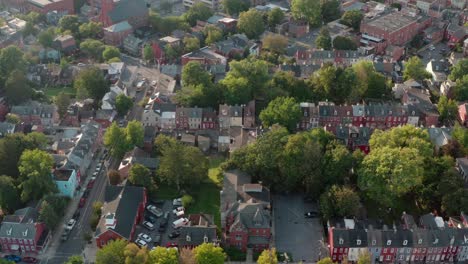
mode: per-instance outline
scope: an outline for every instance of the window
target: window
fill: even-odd
[[[390,252],[392,255],[395,251],[395,249],[393,248],[392,249],[391,247]]]
[[[240,235],[236,235],[235,239],[236,237],[236,240],[240,241],[238,240],[242,240],[242,236]]]
[[[339,253],[343,253],[343,248],[339,248]]]
[[[337,253],[337,248],[334,248],[333,251],[333,253]]]
[[[404,247],[405,246],[408,244],[408,240],[404,240],[403,243]]]
[[[387,248],[384,248],[383,251],[384,254],[388,253],[387,252]]]
[[[387,261],[390,261],[392,256],[391,255],[387,255],[386,258]]]

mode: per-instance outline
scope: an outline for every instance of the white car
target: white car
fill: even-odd
[[[92,174],[92,178],[94,178],[94,179],[98,176],[98,172],[97,171]]]
[[[155,228],[155,227],[152,223],[148,221],[144,221],[142,225],[149,230],[154,230]]]
[[[172,227],[175,229],[177,229],[187,224],[190,221],[186,218],[181,218],[177,220],[172,223]]]
[[[163,211],[155,206],[156,205],[148,205],[146,208],[149,212],[153,214],[157,217],[161,217],[163,215]]]
[[[76,223],[76,220],[74,219],[70,219],[67,224],[66,223],[65,229],[72,230],[74,227]]]
[[[152,240],[150,236],[144,233],[140,233],[139,235],[138,233],[138,237],[137,235],[138,239],[139,239],[143,240],[148,243],[152,242]]]
[[[135,242],[138,246],[143,247],[147,246],[148,245],[146,241],[145,243],[145,241],[141,239],[137,239],[136,241],[135,239]]]
[[[177,212],[184,211],[185,210],[184,207],[178,207],[173,210],[173,214],[177,214]]]
[[[173,206],[176,207],[182,206],[182,198],[177,198],[173,200]]]

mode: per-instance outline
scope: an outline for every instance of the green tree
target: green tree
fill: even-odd
[[[278,264],[277,253],[275,248],[271,248],[273,249],[267,249],[263,250],[259,257],[258,256],[257,264]]]
[[[14,46],[9,46],[0,50],[0,69],[3,82],[13,71],[17,70],[22,72],[26,72],[26,60],[24,59],[24,55],[22,51],[18,47]]]
[[[70,257],[69,257],[66,263],[64,264],[84,264],[84,261],[82,257],[78,255],[74,255]]]
[[[369,251],[365,250],[367,251],[363,251],[365,252],[359,254],[358,260],[357,264],[371,264],[372,262],[372,256]]]
[[[273,28],[274,27],[282,22],[284,18],[284,12],[279,8],[273,8],[268,12],[267,17],[268,25]]]
[[[192,249],[188,248],[181,248],[179,252],[179,263],[182,264],[196,264],[195,257],[194,257]],[[171,262],[170,264],[172,264]]]
[[[56,187],[50,174],[53,164],[53,160],[50,154],[44,151],[37,149],[33,150],[25,150],[22,154],[19,161],[19,170],[21,177],[21,182],[20,187],[22,191],[21,196],[22,201],[37,200],[41,199],[44,195],[56,192]]]
[[[148,62],[152,60],[154,60],[154,53],[152,47],[150,45],[146,45],[143,50],[143,59],[147,61]]]
[[[22,35],[25,36],[33,35],[34,36],[36,35],[38,30],[35,27],[33,22],[27,21],[25,26],[22,31]]]
[[[128,242],[125,240],[117,239],[119,240],[112,240],[103,247],[98,250],[96,254],[96,264],[121,264],[125,263],[125,257],[124,253],[126,246]]]
[[[145,247],[139,248],[136,244],[132,243],[129,243],[125,248],[124,252],[125,260],[125,264],[145,264],[154,263],[149,261],[149,255],[147,247]]]
[[[191,6],[187,12],[183,15],[185,20],[192,26],[196,25],[197,20],[205,21],[209,18],[214,14],[212,10],[207,6],[204,4],[200,2],[198,2]]]
[[[376,71],[372,63],[367,61],[361,61],[354,64],[352,68],[357,79],[357,83],[355,89],[351,91],[351,95],[350,96],[352,101],[358,101],[358,99],[363,97],[379,99],[379,98],[383,98],[390,94],[390,90],[387,86],[385,77],[381,74]]]
[[[468,74],[461,78],[457,79],[456,84],[454,91],[454,97],[459,101],[463,101],[468,100]]]
[[[153,184],[154,185],[150,170],[144,166],[140,164],[134,164],[131,168],[129,173],[129,177],[128,179],[133,185],[142,186],[146,188],[146,189],[150,189],[153,188]]]
[[[240,104],[245,104],[252,99],[252,88],[249,84],[248,79],[241,77],[233,77],[232,75],[228,75],[226,78],[221,81],[221,83],[224,87],[224,98],[226,103],[231,105]]]
[[[334,185],[320,196],[320,210],[325,220],[326,219],[330,219],[334,217],[353,217],[357,215],[359,208],[360,199],[358,195],[351,187]]]
[[[268,92],[268,99],[271,100],[279,96],[293,97],[298,101],[309,101],[312,97],[312,92],[303,80],[297,79],[292,72],[278,71],[274,73],[274,74],[268,86],[266,86],[270,88]]]
[[[332,47],[332,38],[331,40],[330,34],[327,28],[326,27],[322,27],[320,30],[319,34],[315,41],[317,48],[320,48],[326,50],[330,50]]]
[[[274,124],[278,124],[284,126],[290,131],[295,130],[299,121],[301,117],[301,111],[298,102],[294,98],[286,97],[278,97],[270,102],[266,108],[260,114],[260,119],[264,125],[268,127]]]
[[[92,39],[86,39],[86,40],[80,43],[80,49],[90,58],[92,58],[98,61],[101,61],[102,55],[105,48],[105,46],[101,41]]]
[[[0,176],[0,207],[4,210],[8,212],[12,212],[20,207],[20,196],[18,190],[15,185],[14,179],[9,176],[4,175]]]
[[[77,91],[78,94],[80,91],[84,94],[88,95],[97,102],[102,99],[102,98],[109,90],[109,84],[105,79],[102,72],[99,68],[95,67],[91,67],[80,72],[76,78],[74,82],[74,87]]]
[[[417,56],[413,56],[405,63],[404,68],[403,75],[405,80],[412,79],[419,81],[430,77],[430,74],[426,71],[424,66],[422,62]]]
[[[105,146],[110,149],[110,152],[113,157],[117,158],[121,158],[129,148],[129,145],[126,136],[125,130],[119,127],[116,122],[113,122],[111,126],[107,129],[104,135],[104,139],[103,141]]]
[[[458,112],[458,106],[456,102],[451,99],[449,99],[445,96],[442,95],[439,99],[439,101],[437,105],[438,110],[440,114],[439,119],[441,122],[449,124],[453,121],[456,120]]]
[[[200,63],[195,61],[190,61],[192,62],[189,62],[183,67],[181,75],[182,83],[184,86],[187,85],[196,85],[201,84],[206,86],[210,84],[211,82],[211,76],[208,71],[205,70]]]
[[[221,247],[214,246],[213,244],[209,243],[204,243],[198,246],[193,250],[197,264],[223,264],[226,256]]]
[[[119,94],[116,98],[116,101],[115,106],[118,113],[121,116],[125,115],[133,106],[133,100],[129,97],[123,94]]]
[[[185,37],[183,40],[184,45],[185,49],[185,52],[192,52],[199,49],[200,47],[200,42],[198,38],[194,37]]]
[[[462,59],[464,60],[460,60],[456,65],[452,67],[451,72],[449,76],[449,79],[453,81],[456,81],[468,75],[468,59]]]
[[[171,248],[159,247],[159,246],[152,250],[151,250],[149,254],[151,263],[156,264],[178,264],[178,252],[175,248]]]
[[[264,61],[253,58],[249,58],[239,61],[231,61],[229,64],[230,71],[227,74],[225,79],[221,83],[227,87],[231,86],[230,81],[235,81],[236,78],[244,78],[248,80],[248,84],[251,88],[252,93],[249,98],[263,97],[266,93],[266,87],[270,78],[268,71],[268,64]],[[235,87],[231,87],[231,90],[235,90]]]
[[[133,121],[128,122],[127,126],[125,129],[126,140],[132,149],[135,146],[143,146],[144,134],[144,130],[143,126],[141,122],[136,120],[131,120]]]
[[[308,21],[311,26],[317,26],[322,23],[321,12],[321,8],[320,1],[312,0],[292,0],[291,5],[291,9],[292,15],[295,19],[300,20],[304,20]]]
[[[342,36],[338,36],[333,39],[333,48],[337,50],[357,50],[357,45],[351,38]]]
[[[210,45],[221,40],[223,37],[223,33],[221,29],[217,27],[212,25],[207,25],[204,30],[205,38],[205,43],[208,45]]]
[[[60,117],[62,119],[66,116],[68,107],[69,107],[71,101],[69,95],[63,92],[60,92],[55,98],[55,105],[56,105],[58,110],[57,110]]]
[[[107,172],[107,176],[111,185],[117,185],[121,183],[121,177],[120,173],[116,170],[110,170]]]
[[[342,184],[349,179],[346,178],[351,175],[350,174],[353,164],[354,159],[348,149],[342,144],[337,141],[332,141],[327,144],[324,156],[322,167],[322,176],[327,184],[327,185],[338,184]]]
[[[240,13],[237,27],[240,32],[245,34],[249,39],[257,39],[265,30],[265,28],[264,21],[260,12],[255,9],[251,9],[247,11],[245,11]]]
[[[168,44],[167,43],[164,47],[164,52],[167,59],[172,60],[176,59],[177,58],[179,54],[178,50],[172,46]]]
[[[53,230],[57,227],[60,222],[60,217],[55,210],[52,205],[45,201],[43,201],[41,205],[41,208],[39,214],[39,220],[43,222],[44,222],[45,226],[51,230]]]
[[[288,39],[285,37],[281,35],[277,34],[268,34],[263,37],[262,42],[263,44],[263,48],[272,52],[274,52],[278,54],[284,54],[286,47],[287,49],[288,43]]]
[[[79,27],[80,25],[78,17],[75,15],[66,15],[59,20],[59,26],[62,32],[66,31],[70,31],[74,36],[77,36],[79,32]]]
[[[27,79],[24,73],[18,70],[14,70],[10,75],[6,81],[4,89],[9,102],[16,105],[21,103],[31,98],[32,91],[30,87]]]
[[[20,117],[18,115],[10,113],[8,113],[5,118],[5,121],[12,124],[19,124],[21,121]]]
[[[42,31],[38,36],[38,41],[43,47],[47,48],[52,46],[54,40],[55,34],[54,28],[49,28],[49,29]]]
[[[87,23],[85,23],[79,26],[79,32],[81,37],[84,38],[88,38],[97,39],[102,32],[102,24],[97,22],[91,21]]]
[[[222,1],[222,5],[223,7],[225,12],[232,16],[248,10],[250,6],[250,2],[243,0],[224,0]]]
[[[353,28],[356,32],[357,31],[360,29],[360,25],[363,18],[363,15],[361,11],[357,10],[353,10],[344,12],[341,18],[341,23]]]
[[[452,137],[458,141],[464,148],[468,148],[468,129],[465,128],[461,126],[460,125],[458,122],[456,122],[452,133]],[[0,149],[1,151],[1,146]],[[0,142],[1,144],[1,140]]]
[[[335,263],[329,258],[331,257],[328,257],[324,258],[318,261],[317,264],[331,264]]]
[[[339,18],[341,14],[340,9],[340,1],[336,0],[321,0],[320,2],[320,6],[321,14],[323,21],[326,23],[333,21]]]
[[[102,54],[102,56],[105,61],[109,61],[111,59],[115,58],[119,58],[120,56],[120,50],[118,48],[111,46],[106,46]]]

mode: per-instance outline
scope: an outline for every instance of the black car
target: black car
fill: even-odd
[[[147,214],[145,216],[145,220],[146,220],[154,224],[155,222],[156,224],[156,218],[154,216]]]
[[[154,246],[160,246],[161,244],[160,245],[161,241],[161,235],[158,234],[154,236],[153,240]]]
[[[90,193],[89,189],[86,189],[83,194],[82,197],[87,198],[89,195],[89,191]]]
[[[78,220],[80,216],[80,210],[76,210],[78,211],[74,211],[76,212],[74,213],[72,218],[76,220]]]
[[[178,231],[174,231],[172,232],[167,236],[172,239],[173,238],[178,238],[176,237],[180,236],[180,232]]]
[[[168,226],[164,225],[160,225],[158,229],[159,232],[162,233],[166,231],[166,227]]]
[[[309,211],[311,212],[308,212],[304,214],[305,218],[311,218],[318,217],[319,213],[318,215],[318,212],[314,211]]]

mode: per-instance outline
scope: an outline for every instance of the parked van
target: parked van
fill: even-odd
[[[179,219],[175,221],[174,221],[172,225],[174,229],[177,229],[187,224],[190,221],[186,218],[181,218]]]

